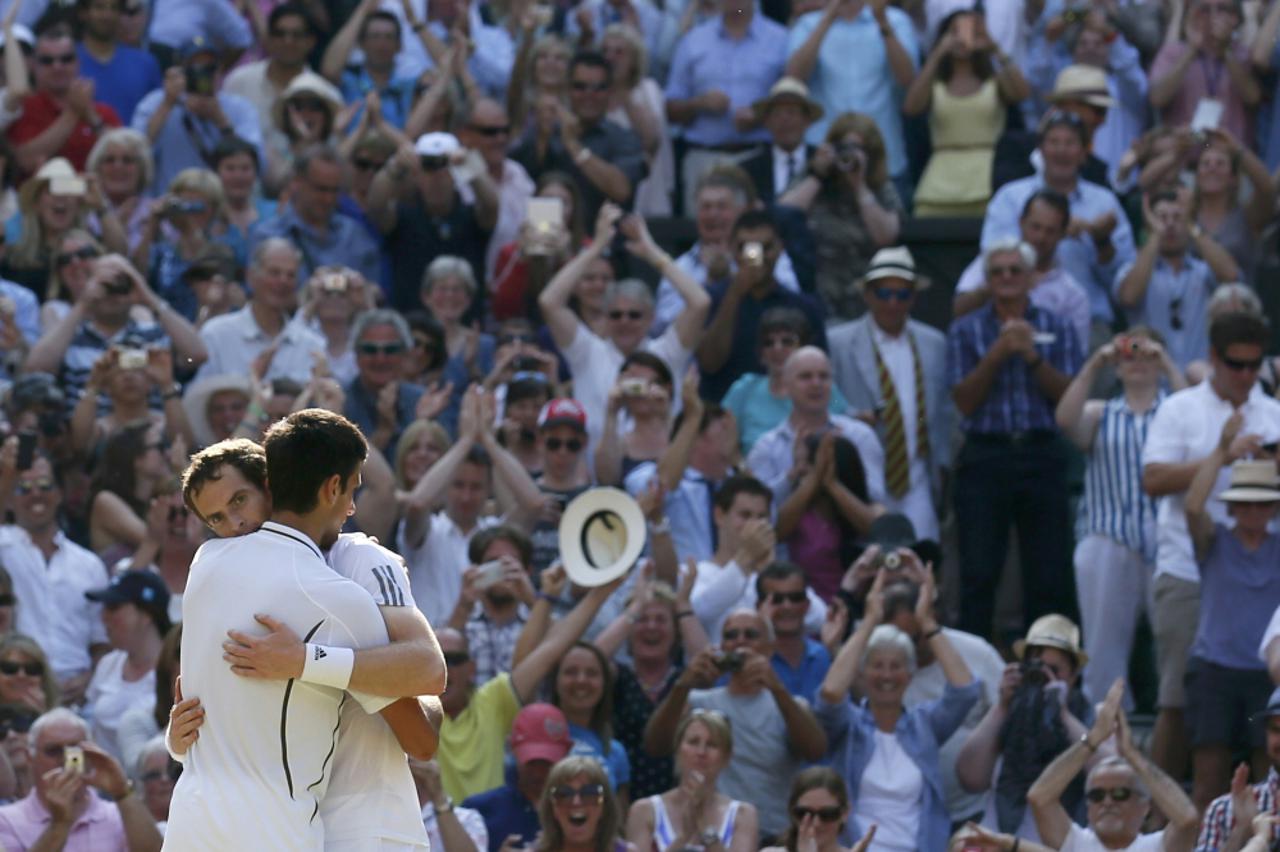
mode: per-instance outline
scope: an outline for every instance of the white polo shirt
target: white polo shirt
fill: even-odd
[[[756,477],[773,491],[775,513],[789,495],[792,488],[787,476],[794,464],[796,433],[789,416],[777,426],[760,437],[752,448],[747,460],[748,467]],[[884,476],[884,453],[877,435],[867,424],[843,415],[830,415],[828,426],[850,441],[858,451],[864,471],[869,500],[878,503],[885,503]]]
[[[105,565],[95,554],[71,541],[60,531],[53,537],[57,550],[48,561],[23,528],[4,524],[0,529],[0,562],[11,574],[16,600],[16,631],[34,638],[47,655],[54,673],[59,680],[88,671],[93,666],[88,646],[108,641],[100,616],[101,606],[85,599],[84,592],[106,587],[109,578]]]
[[[291,378],[304,384],[311,379],[314,352],[327,353],[325,340],[299,320],[288,320],[277,338],[272,338],[256,323],[250,305],[239,310],[210,319],[199,331],[208,352],[208,359],[197,372],[197,380],[225,374],[248,375],[253,362],[263,350],[273,343],[279,343],[264,378],[268,381],[277,378]]]
[[[1233,405],[1216,394],[1207,380],[1201,383],[1168,396],[1160,406],[1150,425],[1142,456],[1143,467],[1155,463],[1177,464],[1202,460],[1212,452],[1219,442],[1223,425],[1232,414]],[[1199,571],[1187,525],[1184,501],[1185,491],[1160,497],[1157,509],[1157,551],[1155,576],[1166,574],[1192,582],[1199,583]],[[1241,434],[1259,434],[1264,444],[1280,440],[1280,403],[1265,394],[1256,384],[1242,409],[1244,419]],[[1230,484],[1230,469],[1222,467],[1207,504],[1207,511],[1216,523],[1231,525],[1225,504],[1214,498]]]
[[[314,543],[304,533],[271,521],[250,535],[206,542],[193,560],[184,598],[181,670],[184,695],[200,699],[207,715],[199,737],[187,753],[184,770],[173,795],[164,848],[178,850],[264,849],[317,852],[324,847],[324,829],[318,813],[328,785],[341,705],[353,697],[367,712],[376,713],[392,700],[299,682],[244,678],[233,674],[221,650],[228,628],[259,635],[266,633],[253,616],[270,613],[308,642],[358,648],[387,643],[385,624],[368,592],[331,570]]]
[[[353,701],[345,701],[341,708],[337,747],[334,753],[331,779],[319,812],[325,826],[325,852],[358,852],[376,840],[383,843],[375,848],[428,849],[428,841],[414,782],[404,753],[389,725],[378,715],[369,715]],[[362,534],[343,534],[326,555],[334,571],[362,587],[379,607],[415,607],[405,569],[399,556]]]

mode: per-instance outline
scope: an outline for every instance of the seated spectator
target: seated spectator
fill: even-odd
[[[621,485],[629,473],[645,461],[658,461],[670,444],[673,380],[671,372],[665,361],[649,352],[637,351],[627,356],[620,370],[617,382],[609,392],[605,412],[606,421],[594,457],[595,482],[600,485]],[[685,392],[696,392],[696,383],[687,383]],[[630,425],[630,429],[621,435],[622,421]]]
[[[591,758],[605,768],[609,787],[625,811],[631,800],[630,793],[631,769],[625,748],[613,735],[613,711],[614,677],[608,658],[592,643],[579,641],[572,646],[557,663],[552,676],[551,702],[565,714],[573,744],[570,754]]]
[[[1185,17],[1161,48],[1150,68],[1150,101],[1163,123],[1175,126],[1192,125],[1199,114],[1201,123],[1225,129],[1238,139],[1248,138],[1252,127],[1250,115],[1261,102],[1261,89],[1249,57],[1249,45],[1245,39],[1236,39],[1243,20],[1240,7],[1234,3],[1209,0],[1192,0],[1187,5]],[[1212,115],[1200,111],[1212,108]]]
[[[448,626],[466,635],[475,669],[476,685],[482,685],[501,673],[511,671],[517,641],[530,616],[530,610],[537,598],[531,575],[532,543],[522,531],[507,523],[480,530],[468,543],[468,558],[470,565],[463,573],[461,593],[448,621]],[[496,563],[501,567],[494,577],[485,573],[489,566]]]
[[[378,246],[356,219],[338,213],[339,198],[344,189],[344,165],[338,151],[319,143],[296,151],[293,161],[288,206],[277,210],[275,215],[256,221],[250,233],[251,245],[272,236],[288,239],[302,252],[303,263],[298,271],[303,282],[320,266],[340,266],[352,268],[371,281],[379,280],[381,270]]]
[[[791,412],[791,401],[786,392],[784,370],[785,363],[792,353],[810,342],[812,327],[803,312],[789,307],[775,307],[765,311],[759,320],[757,346],[759,359],[765,369],[764,373],[745,373],[731,385],[722,402],[727,411],[732,413],[738,426],[743,454],[748,454],[760,437],[787,419]],[[832,415],[846,413],[850,407],[839,387],[833,387],[829,408]]]
[[[769,663],[773,644],[770,623],[752,609],[732,613],[725,621],[719,650],[706,649],[694,658],[667,698],[653,713],[645,732],[645,749],[656,755],[672,754],[680,743],[674,736],[687,709],[718,711],[730,722],[737,740],[718,787],[726,796],[753,804],[759,815],[760,834],[777,836],[788,824],[782,801],[771,792],[780,779],[791,779],[805,761],[817,761],[827,753],[827,739],[803,697],[792,696]],[[712,686],[726,672],[729,676],[726,686]]]
[[[124,761],[122,744],[118,736],[123,714],[134,706],[150,707],[155,697],[156,666],[165,636],[171,625],[168,614],[169,594],[161,577],[146,570],[130,570],[117,575],[107,587],[85,593],[87,598],[103,605],[102,616],[111,650],[99,661],[87,689],[84,714],[90,721],[90,731],[96,743],[118,760]]]
[[[441,779],[439,763],[435,760],[424,761],[409,757],[409,767],[414,780],[431,848],[452,852],[484,852],[489,849],[488,834],[483,817],[475,810],[457,805],[445,794]]]
[[[1170,358],[1183,371],[1192,361],[1205,359],[1208,353],[1208,302],[1216,285],[1237,280],[1241,271],[1229,253],[1198,226],[1189,226],[1187,211],[1181,198],[1173,191],[1144,196],[1144,215],[1148,234],[1147,241],[1132,263],[1124,265],[1117,273],[1114,288],[1115,300],[1125,309],[1130,323],[1148,325],[1165,340]]]
[[[1272,470],[1272,459],[1253,461],[1237,458],[1232,445],[1241,434],[1245,417],[1237,411],[1225,423],[1216,449],[1200,463],[1184,500],[1189,530],[1201,572],[1201,615],[1187,663],[1187,721],[1192,748],[1194,800],[1204,806],[1228,789],[1232,751],[1239,748],[1251,749],[1255,762],[1261,760],[1262,734],[1254,725],[1246,739],[1235,721],[1263,702],[1273,686],[1256,651],[1272,615],[1280,603],[1280,587],[1266,568],[1280,544],[1280,537],[1268,530],[1280,504],[1280,482]],[[1230,466],[1230,486],[1215,496],[1223,502],[1233,525],[1220,524],[1208,514],[1206,505],[1223,468]]]
[[[271,351],[268,365],[261,375],[262,380],[285,376],[301,383],[309,380],[316,355],[325,352],[325,340],[301,324],[290,320],[296,306],[297,277],[302,255],[291,243],[281,238],[267,238],[257,245],[251,255],[246,277],[252,296],[243,308],[210,320],[200,329],[200,339],[207,347],[209,358],[197,374],[197,379],[230,373],[248,376],[254,362],[266,351]]]
[[[145,745],[135,764],[134,776],[140,791],[140,795],[157,824],[157,828],[163,832],[163,826],[167,823],[172,794],[180,764],[171,760],[163,736],[158,735]]]
[[[521,209],[516,239],[501,246],[494,257],[490,288],[492,292],[492,313],[500,321],[528,316],[534,308],[538,296],[552,277],[583,244],[585,239],[581,207],[581,192],[571,177],[559,172],[547,171],[537,181],[533,197],[559,200],[563,218],[559,228],[548,226],[535,228],[527,219],[527,205]],[[590,292],[582,292],[581,286],[575,294],[578,311],[594,331],[602,324],[604,313],[602,303],[603,288],[590,288]],[[600,280],[601,276],[583,276],[583,280]],[[602,258],[601,263],[608,266],[608,258]]]
[[[542,495],[540,510],[532,521],[530,535],[533,545],[532,569],[539,574],[560,557],[559,528],[560,515],[570,502],[589,487],[590,483],[585,471],[588,417],[577,400],[560,398],[549,401],[539,414],[536,431],[536,442],[543,463],[541,471],[534,479]]]
[[[1091,19],[1086,19],[1070,48],[1070,65],[1059,70],[1057,78],[1078,79],[1085,99],[1105,109],[1105,117],[1093,131],[1093,156],[1101,159],[1107,166],[1108,183],[1121,190],[1126,183],[1119,177],[1125,154],[1148,125],[1148,89],[1147,66],[1135,45],[1130,42],[1123,26],[1117,26],[1109,20],[1099,26]]]
[[[719,635],[728,615],[737,609],[754,607],[757,603],[755,578],[775,559],[776,539],[770,519],[771,492],[759,481],[749,476],[732,476],[715,489],[711,509],[715,548],[710,557],[698,560],[690,598],[692,610],[708,635]]]
[[[0,807],[0,843],[12,849],[58,848],[73,852],[94,852],[103,848],[158,849],[162,841],[154,820],[142,798],[136,795],[126,772],[117,761],[90,740],[88,725],[70,710],[58,708],[38,718],[30,730],[30,760],[34,786],[25,799]],[[83,749],[84,773],[65,767],[64,755],[70,746]]]
[[[1199,813],[1180,785],[1147,759],[1133,742],[1127,718],[1120,706],[1124,691],[1123,682],[1118,680],[1109,692],[1090,731],[1073,744],[1050,764],[1027,793],[1027,801],[1035,816],[1040,835],[1050,847],[1060,849],[1120,849],[1185,850],[1191,847],[1199,826]],[[1082,829],[1059,803],[1059,798],[1102,742],[1115,734],[1118,757],[1102,759],[1087,774],[1085,796],[1088,802],[1088,824]],[[1169,821],[1165,828],[1153,834],[1140,833],[1153,803]]]
[[[902,111],[909,116],[928,114],[933,151],[914,194],[915,216],[982,216],[992,191],[991,178],[996,142],[1003,130],[1009,105],[1017,104],[1030,96],[1031,89],[1018,67],[989,36],[983,14],[963,10],[949,15],[940,25],[936,42],[904,96]]]
[[[86,174],[95,176],[105,203],[126,230],[127,244],[130,254],[134,251],[141,237],[152,202],[146,195],[155,180],[155,165],[147,138],[132,128],[117,128],[104,133],[90,152],[86,166]],[[100,5],[107,0],[95,0]]]
[[[616,852],[638,852],[637,846],[617,839],[622,827],[625,808],[607,786],[602,765],[592,758],[574,755],[563,759],[553,767],[547,777],[537,812],[541,828],[540,839],[534,848],[539,852],[550,852],[576,850],[612,850]]]
[[[276,209],[276,203],[261,196],[259,180],[261,157],[257,147],[236,136],[230,136],[219,141],[210,156],[209,166],[218,176],[222,184],[224,199],[224,217],[232,229],[247,243],[251,227],[258,221],[271,217]]]
[[[135,108],[144,95],[161,85],[161,67],[150,53],[120,42],[120,29],[124,0],[83,0],[74,7],[80,27],[80,42],[76,45],[81,71],[86,79],[92,80],[104,103],[114,109],[124,124],[131,122]]]
[[[9,572],[0,565],[0,640],[14,632],[16,597],[13,590],[13,581]]]
[[[933,617],[934,585],[927,572],[918,597],[916,619],[948,682],[941,699],[904,710],[903,697],[916,667],[915,645],[905,633],[885,621],[884,593],[888,573],[881,568],[867,598],[863,620],[838,653],[817,695],[817,715],[833,746],[834,764],[845,778],[860,779],[851,796],[855,818],[850,832],[861,838],[876,823],[879,842],[917,849],[944,849],[951,829],[942,787],[938,749],[962,723],[965,715],[977,701],[982,689]],[[862,705],[851,702],[851,687],[861,673],[867,695]]]
[[[140,701],[124,710],[118,721],[117,736],[123,762],[137,765],[150,741],[158,735],[163,735],[169,722],[170,712],[175,704],[174,686],[180,671],[179,661],[182,628],[179,620],[166,634],[154,667],[154,693],[149,700]],[[177,615],[181,615],[181,593],[170,595],[169,615],[172,615],[177,602]]]
[[[178,173],[168,184],[167,193],[152,204],[146,225],[132,257],[135,267],[145,271],[149,282],[171,307],[189,321],[194,321],[200,311],[196,294],[182,276],[189,266],[216,245],[226,246],[240,265],[249,254],[243,240],[224,220],[224,198],[217,174],[203,168],[191,168]]]
[[[52,264],[54,274],[49,278],[49,289],[43,302],[39,307],[41,335],[45,334],[70,312],[73,304],[79,301],[94,269],[94,261],[104,253],[101,245],[92,234],[79,228],[74,228],[64,233],[57,245]]]
[[[794,779],[788,800],[788,812],[791,816],[791,822],[785,834],[777,840],[778,845],[767,847],[762,852],[797,852],[801,849],[812,849],[818,852],[845,852],[840,840],[850,815],[850,805],[848,789],[844,779],[833,770],[825,767],[813,767],[800,772]],[[865,852],[873,841],[876,826],[872,825],[849,852]]]
[[[1089,695],[1103,695],[1109,684],[1126,675],[1139,617],[1147,608],[1156,550],[1156,505],[1142,489],[1142,448],[1151,424],[1166,395],[1161,385],[1162,377],[1171,392],[1183,389],[1185,382],[1161,344],[1158,334],[1139,325],[1092,353],[1059,400],[1054,418],[1066,437],[1088,456],[1081,514],[1085,525],[1075,548],[1073,560],[1080,613],[1099,613],[1084,620],[1084,649],[1091,660],[1084,677]],[[1087,398],[1105,364],[1114,364],[1123,392],[1107,401]]]
[[[840,319],[851,319],[861,312],[857,299],[848,286],[849,280],[860,278],[877,249],[898,243],[904,206],[889,176],[893,162],[887,162],[886,145],[895,145],[885,139],[873,118],[863,113],[844,112],[831,121],[811,162],[808,175],[780,197],[778,203],[807,211],[817,250],[817,293],[830,315]]]
[[[471,267],[473,279],[478,279],[484,271],[484,247],[497,221],[499,200],[496,188],[484,168],[469,178],[475,197],[474,205],[462,201],[449,165],[455,159],[466,156],[456,137],[446,133],[431,133],[420,136],[414,145],[404,144],[376,175],[370,187],[366,213],[385,238],[385,249],[392,263],[390,302],[393,307],[405,311],[416,304],[423,281],[423,270],[431,260],[445,254],[464,258]]]
[[[377,104],[381,118],[396,128],[403,129],[411,110],[416,78],[396,74],[396,58],[402,47],[402,27],[399,17],[365,3],[358,6],[328,43],[320,66],[322,75],[339,87],[345,105],[359,104],[355,113],[348,112],[352,121],[357,121],[369,104]],[[364,62],[349,63],[353,49],[358,47]]]
[[[301,303],[300,316],[309,328],[326,340],[325,354],[329,374],[341,384],[346,385],[356,378],[358,370],[353,331],[358,318],[373,308],[377,300],[376,284],[369,282],[355,270],[339,266],[320,266],[310,277],[300,295]],[[401,362],[397,376],[403,376],[404,366]],[[413,346],[405,348],[406,355]]]
[[[13,147],[13,157],[19,174],[25,177],[32,175],[49,158],[65,158],[76,171],[83,171],[90,150],[107,127],[121,126],[120,117],[111,106],[96,101],[94,80],[81,76],[79,58],[73,38],[66,26],[51,26],[36,38],[32,71],[33,91],[22,102],[21,117],[7,128],[4,134]]]
[[[733,729],[728,719],[718,711],[698,708],[684,716],[675,731],[676,787],[635,801],[627,818],[626,833],[630,846],[637,849],[656,848],[666,850],[700,843],[704,847],[718,845],[728,852],[745,852],[758,848],[758,819],[756,807],[751,803],[734,799],[717,791],[717,782],[733,755]]]
[[[351,333],[358,375],[344,388],[345,402],[344,414],[368,436],[371,444],[381,451],[388,452],[397,445],[404,428],[418,416],[419,403],[423,398],[423,389],[400,379],[403,358],[411,343],[408,326],[399,313],[388,309],[374,309],[360,314],[354,322]]]
[[[53,670],[44,651],[36,641],[22,634],[12,631],[0,639],[0,702],[9,707],[23,707],[32,714],[32,719],[58,706],[61,696]]]
[[[1209,130],[1194,162],[1195,181],[1192,211],[1197,234],[1203,233],[1232,255],[1239,267],[1239,278],[1247,283],[1254,284],[1260,258],[1258,247],[1263,232],[1272,220],[1275,197],[1274,185],[1265,178],[1269,170],[1248,145],[1227,130]],[[1248,203],[1242,203],[1242,177],[1248,185]],[[1197,252],[1207,261],[1209,257],[1202,251]]]
[[[1217,797],[1205,812],[1195,849],[1247,848],[1251,852],[1261,852],[1268,844],[1252,848],[1244,845],[1258,816],[1271,817],[1276,813],[1277,804],[1275,788],[1280,758],[1280,722],[1275,721],[1280,714],[1280,688],[1272,692],[1264,708],[1250,717],[1251,726],[1262,725],[1265,741],[1265,752],[1269,767],[1265,776],[1259,783],[1249,785],[1249,765],[1241,762],[1233,774],[1230,792]],[[1275,829],[1273,821],[1262,837],[1269,843],[1274,840]]]
[[[648,217],[671,215],[675,175],[675,160],[667,120],[665,97],[661,87],[649,74],[650,54],[642,34],[631,23],[619,22],[606,27],[600,39],[600,52],[611,65],[613,82],[607,118],[622,127],[636,133],[643,146],[648,174],[636,187],[634,209],[640,215]]]

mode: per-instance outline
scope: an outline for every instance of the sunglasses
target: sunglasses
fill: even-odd
[[[793,348],[799,346],[799,338],[794,335],[771,335],[764,338],[762,348],[767,349],[775,347],[780,347]]]
[[[75,63],[77,59],[77,55],[73,53],[53,56],[47,55],[36,56],[37,61],[41,66],[50,67],[56,64],[65,65],[71,65]]]
[[[290,99],[289,103],[299,110],[318,112],[326,111],[326,102],[318,98],[302,97]]]
[[[493,138],[510,134],[510,125],[498,125],[488,126],[472,125],[471,129],[475,132],[481,135]]]
[[[633,321],[638,321],[644,318],[644,312],[639,310],[609,310],[608,315],[610,320],[618,321],[624,318]]]
[[[355,158],[352,163],[356,169],[363,172],[377,171],[382,167],[382,163],[377,161],[364,158]]]
[[[428,156],[423,156],[419,158],[421,167],[425,172],[438,171],[445,168],[448,164],[448,158],[444,157]]]
[[[306,29],[277,29],[269,31],[270,37],[288,41],[300,41],[311,37],[311,32]]]
[[[910,289],[874,288],[873,293],[878,300],[885,301],[891,301],[895,300],[902,303],[910,302],[914,295],[914,291]]]
[[[1012,276],[1020,274],[1024,272],[1024,267],[1020,265],[1008,265],[1004,266],[994,266],[987,270],[988,277],[995,277]]]
[[[45,667],[43,663],[36,661],[24,663],[20,663],[12,661],[0,661],[0,674],[11,676],[18,674],[20,671],[27,676],[36,677],[44,676]]]
[[[28,732],[36,717],[34,714],[29,714],[19,713],[6,719],[0,720],[0,739],[6,738],[10,732],[14,732],[22,734]]]
[[[17,495],[26,495],[36,491],[44,493],[53,491],[55,487],[53,480],[48,477],[43,477],[34,479],[21,481],[14,487]]]
[[[60,268],[78,260],[88,260],[98,258],[98,253],[97,249],[91,246],[85,246],[78,249],[66,252],[58,253],[55,257],[55,263],[56,267]]]
[[[739,629],[735,628],[731,628],[722,631],[722,639],[725,641],[737,641],[740,637],[750,641],[759,639],[762,635],[760,631],[754,628]]]
[[[406,350],[403,344],[395,342],[382,343],[370,342],[363,342],[356,345],[356,350],[359,354],[371,356],[389,356],[401,354]]]
[[[453,667],[463,665],[470,661],[471,658],[468,652],[454,651],[456,652],[443,652],[443,657],[447,666]]]
[[[1083,119],[1076,113],[1064,110],[1052,110],[1046,114],[1043,120],[1043,127],[1046,130],[1053,126],[1061,124],[1066,124],[1076,127],[1084,127]]]
[[[770,602],[775,605],[779,605],[784,603],[801,604],[807,600],[807,594],[803,591],[795,591],[793,592],[773,592],[770,596]]]
[[[580,799],[584,801],[603,799],[605,787],[601,784],[595,783],[589,783],[576,788],[569,786],[557,786],[552,789],[551,794],[553,798],[560,802],[570,802],[576,799]]]
[[[563,448],[572,453],[577,453],[582,449],[583,445],[581,440],[574,438],[569,439],[551,438],[546,438],[545,443],[546,449],[550,452],[558,452]]]
[[[1233,371],[1238,372],[1250,371],[1253,372],[1260,370],[1263,362],[1262,358],[1247,360],[1240,360],[1231,358],[1224,356],[1220,356],[1224,366]]]
[[[841,811],[839,807],[833,807],[811,808],[800,806],[796,806],[792,811],[793,818],[797,823],[802,821],[806,818],[812,816],[825,823],[830,823],[838,821],[841,816]]]
[[[165,452],[169,450],[171,445],[167,439],[163,439],[149,443],[145,445],[145,450],[157,450],[161,452]]]
[[[607,84],[602,83],[594,84],[578,81],[573,81],[571,85],[572,90],[576,92],[595,93],[597,94],[607,92],[609,88]]]
[[[1118,803],[1128,801],[1133,795],[1133,789],[1126,787],[1117,787],[1113,788],[1095,788],[1087,791],[1086,796],[1089,802],[1099,804],[1105,801],[1109,796],[1111,800]]]

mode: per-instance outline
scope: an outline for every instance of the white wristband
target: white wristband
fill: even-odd
[[[304,682],[341,689],[346,689],[349,683],[354,665],[354,651],[350,648],[327,646],[308,643],[304,647],[305,655],[303,671],[300,680]]]

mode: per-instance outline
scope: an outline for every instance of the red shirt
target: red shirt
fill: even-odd
[[[65,108],[46,92],[37,92],[28,96],[23,102],[21,116],[7,129],[6,138],[16,146],[28,142],[37,137],[56,121]],[[88,123],[81,121],[76,124],[68,138],[56,155],[65,157],[78,172],[83,172],[89,154],[99,135]],[[106,104],[95,103],[94,108],[106,127],[119,127],[122,123],[114,109]]]

